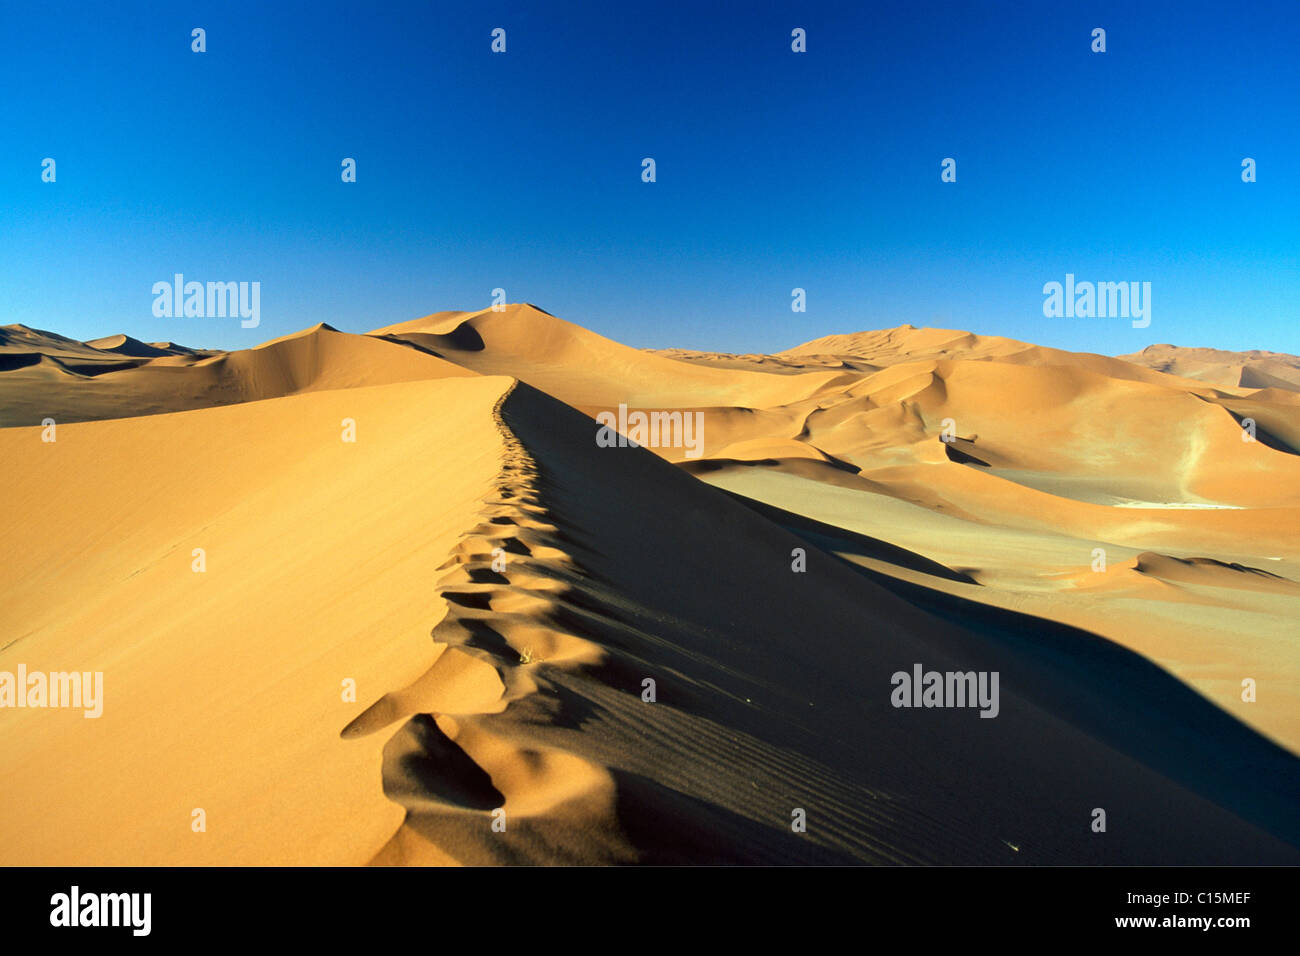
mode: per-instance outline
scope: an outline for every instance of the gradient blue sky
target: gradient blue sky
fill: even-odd
[[[0,320],[87,338],[118,332],[211,347],[240,348],[321,321],[357,332],[444,309],[486,308],[493,288],[634,346],[773,351],[825,334],[909,323],[960,328],[1079,350],[1121,354],[1155,342],[1300,352],[1300,3],[915,2],[822,4],[496,3],[124,3],[5,3],[0,10]],[[154,319],[150,286],[178,271],[189,279],[261,281],[262,327],[248,331],[231,319]],[[1080,279],[1152,282],[1152,325],[1137,331],[1124,319],[1044,319],[1041,286],[1070,272]],[[958,183],[940,183],[940,160],[958,159]],[[1090,53],[1090,30],[1107,28],[1108,53]],[[358,183],[340,182],[342,157],[357,158]],[[505,27],[509,52],[492,55],[489,32]],[[190,29],[205,27],[209,52],[191,53]],[[808,53],[790,52],[790,30],[807,29]],[[791,313],[790,289],[807,289],[808,312]],[[1240,161],[1257,159],[1258,183],[1241,183]],[[58,182],[41,183],[41,159],[56,158]],[[658,182],[641,182],[641,159],[656,158]]]

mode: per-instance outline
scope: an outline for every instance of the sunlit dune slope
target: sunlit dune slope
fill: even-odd
[[[315,393],[216,409],[59,426],[56,443],[42,443],[39,428],[0,429],[6,507],[1,514],[0,669],[103,671],[103,714],[96,720],[70,710],[0,709],[0,864],[364,864],[382,847],[403,816],[381,789],[381,740],[342,740],[339,731],[384,689],[410,680],[434,661],[429,632],[445,610],[434,591],[438,565],[467,526],[500,464],[501,439],[490,412],[509,380],[477,377]],[[356,681],[356,704],[342,701],[344,679]],[[206,833],[191,831],[194,809],[206,812]],[[355,422],[355,443],[343,442],[345,417]],[[194,549],[203,549],[206,571],[196,573]]]

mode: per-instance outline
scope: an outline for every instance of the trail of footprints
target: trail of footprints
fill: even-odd
[[[508,391],[493,412],[505,449],[502,468],[479,513],[482,519],[451,549],[436,587],[448,610],[431,634],[438,655],[425,673],[404,688],[383,695],[341,731],[344,739],[369,735],[402,723],[384,747],[383,793],[406,810],[404,824],[374,862],[406,862],[409,843],[447,846],[461,862],[632,862],[638,853],[619,836],[616,780],[608,767],[539,740],[555,741],[551,726],[580,726],[566,710],[564,671],[595,670],[602,676],[584,691],[607,725],[626,740],[656,740],[665,751],[689,755],[703,748],[689,764],[708,769],[691,789],[725,802],[739,792],[760,818],[787,821],[792,798],[811,779],[824,791],[819,804],[841,822],[843,840],[860,858],[885,862],[925,862],[921,858],[881,843],[873,834],[901,824],[924,831],[945,826],[920,812],[825,772],[826,768],[793,752],[757,751],[753,740],[671,707],[659,706],[629,727],[614,699],[639,689],[645,669],[621,637],[628,629],[616,600],[566,549],[567,536],[583,532],[559,527],[542,501],[540,468],[501,416]],[[686,648],[674,649],[706,671],[715,664]],[[492,827],[503,810],[506,829],[498,834]],[[635,642],[656,640],[636,631]],[[598,739],[589,741],[597,754],[603,749]],[[601,635],[600,644],[579,634]]]
[[[487,833],[504,809],[507,831],[570,800],[582,817],[613,822],[614,784],[607,770],[565,751],[526,747],[491,731],[491,718],[539,689],[532,675],[539,666],[570,668],[603,660],[601,646],[555,626],[556,611],[573,585],[562,579],[582,572],[560,546],[563,534],[548,518],[537,491],[537,465],[505,423],[500,412],[508,391],[493,411],[506,448],[502,469],[479,514],[484,520],[463,535],[439,569],[446,572],[437,582],[438,594],[447,604],[447,614],[431,633],[438,655],[427,671],[407,687],[384,695],[342,730],[343,738],[363,737],[405,720],[384,748],[384,794],[407,809],[406,825],[421,830],[420,822],[445,824],[452,818]]]

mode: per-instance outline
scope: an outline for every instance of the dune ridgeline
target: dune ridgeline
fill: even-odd
[[[632,349],[525,304],[439,314],[357,335],[321,325],[241,351],[222,352],[116,336],[84,342],[16,325],[0,328],[0,439],[5,507],[0,518],[0,864],[1297,864],[1300,855],[1300,362],[1291,356],[1155,346],[1125,358],[1067,352],[957,331],[904,327],[832,336],[768,356]],[[65,675],[82,677],[77,707]]]

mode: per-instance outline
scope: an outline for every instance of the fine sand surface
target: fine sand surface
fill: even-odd
[[[1126,359],[1066,352],[958,331],[902,328],[827,337],[771,356],[635,350],[527,305],[443,313],[354,336],[324,325],[228,354],[114,335],[84,343],[15,325],[0,330],[0,437],[6,507],[0,515],[0,671],[103,671],[103,716],[86,720],[79,709],[0,708],[0,864],[832,863],[1167,864],[1300,862],[1300,456],[1300,402],[1289,356],[1154,348]],[[893,707],[893,674],[923,669],[999,674],[998,716],[985,720],[977,707]],[[592,416],[619,408],[699,415],[702,446],[601,447]]]
[[[510,381],[500,377],[421,382],[326,392],[209,410],[61,426],[56,444],[41,444],[33,428],[0,429],[4,460],[23,464],[7,472],[0,538],[5,542],[1,669],[104,671],[103,717],[86,720],[78,710],[1,710],[0,860],[10,864],[365,863],[384,844],[403,816],[379,787],[382,740],[341,741],[340,730],[364,705],[341,702],[341,681],[354,679],[359,703],[412,679],[435,661],[428,633],[445,609],[436,596],[437,567],[468,525],[499,467],[501,440],[490,411]],[[339,440],[344,417],[357,421],[357,443]],[[206,811],[207,832],[191,832],[193,809]],[[205,549],[206,572],[193,572],[193,548]]]

